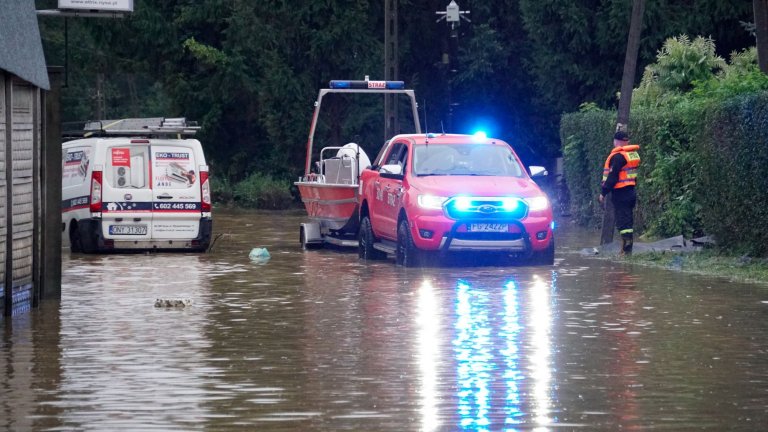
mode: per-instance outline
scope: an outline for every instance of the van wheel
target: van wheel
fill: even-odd
[[[76,223],[72,223],[70,229],[69,237],[70,239],[70,249],[72,253],[82,253],[83,251],[82,242],[77,225]]]
[[[419,253],[418,249],[414,245],[407,219],[402,219],[398,225],[397,238],[396,263],[405,267],[413,267],[418,265]]]
[[[369,260],[376,260],[386,258],[386,254],[385,253],[374,248],[373,245],[375,241],[375,236],[372,230],[372,225],[368,216],[364,216],[360,223],[359,236],[358,238],[359,244],[358,254],[360,259]]]

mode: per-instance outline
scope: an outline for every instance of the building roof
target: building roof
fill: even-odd
[[[36,86],[46,90],[50,88],[36,12],[34,0],[0,0],[0,69],[7,71]]]

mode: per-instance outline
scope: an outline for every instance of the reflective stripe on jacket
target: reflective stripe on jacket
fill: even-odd
[[[633,145],[615,147],[608,156],[605,162],[603,172],[602,181],[605,182],[610,171],[610,162],[612,157],[617,153],[621,154],[624,158],[626,162],[619,173],[618,180],[614,187],[616,189],[636,185],[637,169],[640,163],[640,157],[638,151],[640,145]]]

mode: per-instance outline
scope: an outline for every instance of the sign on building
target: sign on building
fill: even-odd
[[[95,11],[126,12],[133,12],[134,8],[134,0],[58,0],[58,9],[69,9]]]

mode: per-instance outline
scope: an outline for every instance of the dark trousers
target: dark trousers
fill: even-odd
[[[625,252],[631,252],[633,237],[633,224],[634,220],[633,215],[634,208],[636,204],[636,193],[634,187],[629,186],[624,188],[614,189],[611,194],[614,208],[615,222],[617,228],[622,238],[625,248]]]

